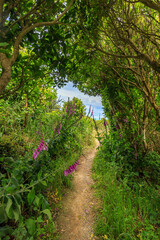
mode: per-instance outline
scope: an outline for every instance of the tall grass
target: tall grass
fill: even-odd
[[[134,240],[138,239],[143,240],[156,240],[160,239],[160,217],[159,213],[160,205],[160,193],[157,186],[148,185],[146,181],[142,180],[138,181],[137,180],[130,182],[130,176],[125,176],[121,178],[123,174],[123,169],[113,161],[109,163],[109,159],[102,157],[102,154],[99,152],[94,162],[93,171],[93,177],[95,181],[95,185],[96,193],[97,198],[101,199],[100,207],[96,218],[95,231],[97,236],[99,236],[99,239],[118,240],[126,239],[127,240]]]

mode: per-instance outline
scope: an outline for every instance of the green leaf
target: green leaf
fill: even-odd
[[[18,220],[20,215],[19,212],[20,214],[19,209],[15,209],[14,211],[13,209],[14,218],[17,223]]]
[[[46,209],[41,212],[45,214],[48,216],[49,220],[53,220],[52,219],[51,211],[48,209]]]
[[[6,222],[8,218],[7,217],[5,210],[3,206],[1,206],[0,209],[0,224]]]
[[[44,186],[48,186],[47,185],[46,181],[41,181],[41,182]]]
[[[8,49],[0,49],[0,52],[7,54],[9,54],[9,53]]]
[[[28,193],[27,197],[29,205],[31,205],[31,204],[35,198],[35,191],[33,187],[32,190]]]
[[[9,197],[8,200],[5,210],[6,210],[6,212],[7,216],[11,219],[13,215],[11,210],[13,209],[11,207],[13,202],[12,201]]]
[[[4,237],[9,234],[12,234],[13,230],[11,227],[7,226],[2,226],[4,227],[0,227],[0,238],[3,237]],[[5,239],[6,239],[6,238],[5,237]]]
[[[9,44],[5,42],[1,42],[0,45],[0,47],[3,47],[9,45]]]
[[[39,207],[40,203],[40,198],[37,196],[36,195],[34,202],[37,207]]]
[[[14,185],[10,185],[12,186],[8,186],[6,189],[6,192],[11,194],[16,190],[16,186]]]
[[[18,30],[19,28],[19,26],[17,22],[12,28],[12,32],[14,32]]]
[[[30,218],[28,219],[27,219],[25,223],[28,231],[30,235],[33,235],[36,229],[36,227],[35,220]]]
[[[12,182],[14,186],[18,187],[19,185],[17,179],[15,177],[11,177],[11,182]]]
[[[41,170],[39,171],[37,177],[38,175],[38,179],[39,181],[42,175],[42,171]]]
[[[49,204],[45,198],[43,198],[42,201],[42,210],[47,209],[49,208]]]
[[[37,219],[38,224],[39,223],[43,222],[42,216],[40,215]]]

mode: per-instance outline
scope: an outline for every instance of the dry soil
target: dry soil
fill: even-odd
[[[92,240],[96,239],[93,232],[94,218],[94,213],[93,209],[95,204],[95,199],[93,196],[93,188],[91,187],[94,183],[91,177],[91,171],[93,160],[95,156],[97,150],[98,142],[96,146],[80,157],[79,161],[80,163],[77,168],[77,169],[74,173],[73,183],[73,187],[65,196],[62,202],[62,208],[59,214],[57,221],[57,228],[60,235],[59,240]]]

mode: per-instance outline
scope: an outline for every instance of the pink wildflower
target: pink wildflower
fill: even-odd
[[[104,120],[104,126],[106,127],[108,124],[106,120]]]
[[[57,134],[59,135],[60,133],[61,128],[61,124],[60,122]]]
[[[40,143],[38,147],[35,151],[34,150],[33,157],[34,161],[42,150],[47,150],[48,152],[48,145],[46,142],[46,146],[44,140],[42,139],[44,138],[42,138]]]
[[[127,117],[126,119],[123,119],[123,120],[126,124],[128,121]]]
[[[66,107],[66,112],[68,112],[68,103]]]
[[[33,154],[34,161],[36,159],[39,153],[40,152],[36,149]]]
[[[73,107],[75,110],[76,106],[76,105],[77,104],[73,103]]]
[[[44,150],[48,151],[48,144],[46,143],[47,144],[43,147],[43,151]]]
[[[69,117],[72,113],[72,108],[70,106],[69,115]]]
[[[64,175],[67,176],[68,176],[67,170],[64,170]]]
[[[64,174],[66,177],[69,173],[70,175],[75,169],[76,171],[76,168],[79,163],[79,161],[77,161],[71,166],[69,166],[69,168],[65,170],[64,169]]]

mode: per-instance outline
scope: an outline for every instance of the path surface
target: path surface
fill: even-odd
[[[59,214],[57,222],[57,227],[60,234],[60,240],[93,240],[97,238],[93,237],[93,232],[94,216],[93,209],[94,205],[93,190],[91,187],[93,183],[91,176],[91,171],[93,160],[95,156],[96,152],[97,145],[94,149],[92,149],[87,153],[81,156],[79,160],[80,164],[78,165],[77,170],[74,174],[73,185],[73,189],[68,192],[65,197],[62,203],[62,209]]]

